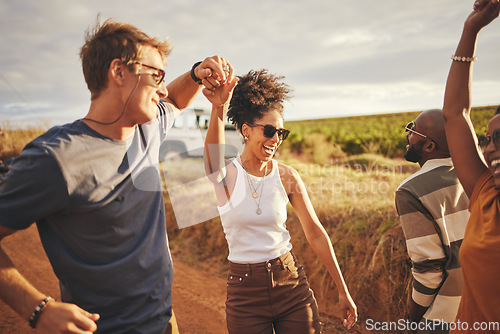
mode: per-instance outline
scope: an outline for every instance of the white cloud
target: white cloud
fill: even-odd
[[[99,12],[104,20],[109,17],[132,23],[152,35],[162,37],[170,36],[174,48],[167,67],[167,78],[173,78],[188,70],[193,62],[218,53],[229,59],[235,67],[237,74],[245,74],[249,69],[267,68],[272,72],[282,74],[294,89],[295,97],[288,107],[287,118],[292,119],[414,110],[440,106],[448,68],[465,19],[472,7],[472,3],[449,0],[423,0],[403,3],[399,0],[342,2],[318,0],[307,1],[289,0],[224,1],[220,0],[144,1],[58,0],[34,1],[15,1],[0,0],[0,30],[0,47],[3,51],[0,72],[4,79],[0,78],[0,119],[30,122],[34,119],[52,119],[53,125],[84,116],[89,104],[89,94],[83,79],[78,54],[86,29],[94,23]],[[473,100],[475,105],[498,103],[500,68],[494,65],[498,62],[500,32],[496,21],[481,33],[478,49]],[[195,105],[210,108],[208,104],[201,95],[195,101]]]
[[[347,45],[364,45],[368,43],[372,43],[381,42],[385,44],[391,41],[391,37],[387,34],[376,34],[372,32],[367,30],[363,30],[355,28],[349,31],[337,31],[333,33],[328,37],[320,43],[325,47],[331,47]]]

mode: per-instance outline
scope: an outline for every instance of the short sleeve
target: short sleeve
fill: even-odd
[[[158,105],[158,118],[160,129],[161,134],[160,138],[162,142],[165,138],[169,129],[172,127],[175,119],[175,114],[170,104],[163,100],[162,99]]]
[[[0,225],[10,228],[19,230],[27,228],[33,223],[40,220],[49,215],[60,210],[69,204],[69,198],[66,185],[57,162],[46,150],[33,144],[29,144],[18,158],[15,159],[11,166],[6,178],[0,184]]]

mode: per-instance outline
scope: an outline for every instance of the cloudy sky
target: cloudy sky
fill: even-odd
[[[225,0],[101,1],[89,0],[0,0],[0,123],[6,121],[10,124],[61,124],[85,116],[89,106],[90,95],[85,84],[78,55],[86,30],[95,22],[98,12],[104,20],[109,17],[132,23],[151,35],[170,38],[175,47],[166,67],[167,81],[190,69],[194,62],[215,54],[228,58],[239,75],[253,69],[268,68],[271,72],[283,75],[294,90],[294,98],[286,107],[285,120],[364,115],[368,114],[419,110],[441,107],[446,77],[464,20],[472,8],[473,0],[384,0],[380,1],[290,0]],[[479,40],[473,90],[473,106],[500,104],[500,22],[494,22],[482,32]],[[209,108],[201,93],[193,106]]]

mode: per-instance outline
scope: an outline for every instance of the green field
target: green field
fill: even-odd
[[[406,113],[400,113],[364,116],[296,121],[287,121],[284,126],[292,132],[289,137],[283,145],[283,149],[296,153],[304,153],[311,156],[314,160],[335,158],[344,153],[349,155],[365,153],[374,153],[389,157],[401,157],[405,151],[406,141],[404,127],[408,122],[415,119],[420,112],[410,112]],[[474,107],[471,116],[477,134],[482,134],[486,132],[488,120],[494,115],[497,106]],[[317,150],[317,146],[323,144],[317,142],[326,141],[330,145],[323,145],[322,151],[329,155],[315,158],[313,152]]]
[[[285,127],[291,131],[289,138],[284,142],[280,150],[286,154],[290,153],[301,155],[316,163],[324,163],[351,155],[366,153],[372,153],[382,155],[386,157],[402,157],[406,144],[404,126],[410,121],[415,119],[420,112],[407,112],[376,115],[294,121],[285,121]],[[4,160],[17,155],[27,142],[43,132],[48,126],[42,126],[38,129],[32,127],[27,129],[13,129],[7,122],[0,120],[0,159]],[[497,106],[474,107],[471,116],[477,134],[485,134],[488,121],[494,114]]]

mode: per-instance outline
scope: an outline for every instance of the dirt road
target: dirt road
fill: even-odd
[[[199,334],[226,333],[224,304],[225,300],[225,279],[192,267],[174,259],[173,306],[178,321],[179,331],[183,334]],[[5,239],[4,247],[14,263],[25,277],[40,290],[47,294],[59,299],[59,287],[55,276],[46,257],[38,236],[35,225],[24,231],[19,232]],[[0,300],[0,334],[18,334],[31,333],[34,331],[8,307]]]
[[[226,334],[225,315],[225,304],[226,286],[225,279],[208,272],[201,270],[178,261],[174,259],[173,307],[181,334]],[[60,300],[58,283],[42,247],[35,225],[25,230],[17,233],[3,240],[4,248],[21,273],[41,291]],[[33,333],[32,329],[27,325],[27,321],[21,319],[8,307],[0,300],[0,334],[16,334]],[[322,315],[323,333],[343,333],[344,331],[338,318],[330,318]],[[349,333],[359,333],[356,329],[352,329]]]

